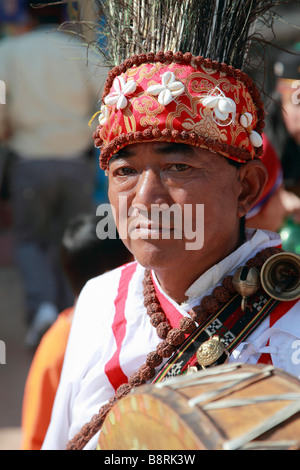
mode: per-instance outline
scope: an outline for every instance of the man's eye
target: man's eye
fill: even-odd
[[[169,170],[176,172],[181,172],[186,170],[190,168],[190,166],[185,164],[174,164],[169,167]]]
[[[134,174],[135,174],[135,170],[129,167],[123,167],[115,170],[114,174],[117,176],[128,176]]]

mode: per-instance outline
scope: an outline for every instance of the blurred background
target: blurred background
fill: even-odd
[[[46,5],[47,1],[37,2],[26,0],[0,0],[0,78],[1,82],[0,111],[0,339],[1,343],[0,368],[0,449],[19,449],[21,440],[21,417],[25,381],[39,340],[45,325],[37,332],[31,328],[33,316],[31,304],[46,300],[48,308],[45,321],[52,322],[51,314],[56,306],[59,312],[73,303],[73,293],[67,284],[64,292],[59,292],[52,279],[56,275],[62,285],[57,249],[62,232],[69,219],[78,212],[95,214],[97,205],[107,201],[106,192],[106,178],[98,165],[99,154],[93,147],[92,130],[95,120],[90,128],[88,124],[97,108],[107,70],[98,67],[99,59],[92,46],[89,53],[85,44],[98,40],[90,25],[98,18],[93,3],[89,1],[67,2],[63,5],[38,8],[39,3]],[[43,219],[45,212],[44,228],[40,226],[30,231],[35,219]],[[40,32],[46,36],[49,45],[43,45],[46,59],[42,58],[43,53]],[[28,206],[36,206],[36,211],[29,211]],[[52,187],[51,192],[42,190],[46,187]],[[59,36],[56,31],[60,28],[64,31]],[[34,264],[37,275],[32,277]],[[36,245],[37,249],[29,244],[32,240]],[[86,70],[88,61],[91,65],[90,70]],[[46,254],[46,245],[50,247]]]
[[[51,324],[51,314],[55,315],[72,304],[74,300],[66,285],[64,295],[55,287],[51,275],[51,268],[58,279],[59,260],[57,249],[64,227],[78,209],[93,214],[97,205],[106,202],[106,178],[98,166],[98,153],[92,146],[91,130],[87,124],[96,111],[107,70],[100,65],[100,56],[80,45],[100,41],[91,25],[99,17],[93,1],[83,0],[50,7],[35,8],[38,2],[22,0],[0,0],[0,120],[0,342],[0,378],[0,450],[20,448],[22,407],[25,382],[41,334],[47,323]],[[260,205],[248,220],[248,225],[260,227],[263,221],[268,223],[263,207],[276,192],[275,207],[269,204],[267,214],[271,221],[267,227],[281,232],[287,249],[300,253],[300,77],[300,56],[283,53],[287,59],[293,58],[290,69],[286,66],[285,59],[279,58],[279,49],[268,44],[270,40],[281,49],[292,49],[296,44],[300,54],[300,2],[276,10],[276,18],[272,29],[265,25],[261,25],[260,32],[265,41],[264,50],[266,61],[257,60],[260,52],[256,47],[251,50],[253,68],[248,71],[254,78],[263,83],[266,93],[264,97],[267,113],[266,137],[275,151],[276,164],[270,163],[270,185]],[[39,56],[41,47],[38,35],[30,41],[25,39],[32,32],[50,25],[49,42],[56,43],[53,53],[45,46],[49,54],[44,70]],[[292,120],[296,128],[290,131],[284,118],[272,123],[274,102],[280,106],[283,95],[294,105]],[[67,44],[53,38],[59,24],[66,23],[69,34]],[[37,317],[43,305],[43,326],[37,331]],[[41,223],[37,228],[35,222],[45,216],[46,236]],[[63,69],[71,56],[72,65],[63,76]],[[69,46],[79,36],[79,41],[70,54]],[[47,253],[47,265],[44,258],[49,244],[51,256]],[[86,57],[92,68],[86,71]],[[283,136],[280,142],[274,142],[279,135]],[[62,49],[62,56],[58,57],[57,49]],[[284,76],[283,70],[287,68],[289,76]],[[285,207],[281,213],[278,209],[279,205]],[[276,193],[279,187],[284,192]],[[75,76],[81,77],[77,83]]]

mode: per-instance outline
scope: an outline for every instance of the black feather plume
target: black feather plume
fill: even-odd
[[[236,68],[243,68],[246,60],[251,42],[256,40],[255,27],[259,22],[271,22],[274,17],[274,8],[286,4],[296,3],[287,0],[170,0],[98,0],[98,7],[102,14],[102,26],[98,24],[99,31],[106,38],[107,56],[111,65],[121,64],[125,59],[134,55],[152,51],[169,50],[173,51],[190,52],[194,55],[201,55],[220,62],[224,62]]]

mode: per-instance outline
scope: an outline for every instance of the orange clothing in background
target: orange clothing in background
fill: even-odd
[[[41,448],[50,420],[55,396],[59,382],[73,315],[74,307],[65,310],[60,314],[55,322],[43,337],[37,349],[33,359],[25,385],[22,414],[22,437],[21,450],[38,450]]]

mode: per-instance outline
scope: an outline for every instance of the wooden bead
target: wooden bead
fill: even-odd
[[[217,312],[220,306],[220,302],[216,301],[218,300],[214,298],[213,297],[208,295],[203,298],[201,302],[201,306],[209,315]]]
[[[162,358],[161,356],[157,354],[158,353],[154,351],[149,353],[146,360],[146,365],[147,363],[150,367],[154,367],[154,368],[158,366],[162,363]]]
[[[159,355],[164,358],[167,358],[171,356],[175,350],[175,348],[174,346],[169,344],[165,341],[161,341],[163,342],[159,343],[156,350]]]
[[[152,326],[157,327],[161,322],[165,321],[165,315],[163,313],[159,312],[152,314],[150,318],[150,322]]]
[[[156,330],[159,337],[159,338],[164,339],[166,339],[168,333],[171,329],[172,328],[169,322],[162,322],[157,326]]]
[[[234,293],[236,292],[236,290],[232,282],[233,276],[226,276],[223,280],[222,284],[225,288],[229,290],[229,292]]]
[[[185,340],[185,336],[183,332],[179,329],[175,328],[171,330],[170,330],[167,336],[166,341],[170,344],[174,346],[177,346],[181,344]]]
[[[142,380],[147,381],[151,380],[155,375],[155,369],[146,364],[143,364],[139,369],[139,374]]]
[[[185,334],[189,334],[193,332],[196,328],[195,322],[194,322],[192,318],[186,317],[182,317],[179,323],[180,330],[181,329]]]
[[[135,372],[129,377],[128,381],[131,386],[132,387],[136,387],[141,385],[146,382],[143,380],[139,372]]]
[[[218,302],[223,303],[227,302],[230,299],[231,295],[230,291],[226,288],[223,286],[218,286],[213,290],[212,294],[216,299]]]
[[[119,399],[125,396],[130,392],[131,388],[130,384],[126,383],[118,387],[117,391],[116,392],[116,398]]]
[[[189,312],[189,314],[194,321],[199,325],[203,323],[206,319],[208,316],[208,315],[205,310],[202,307],[198,306],[194,306]]]

